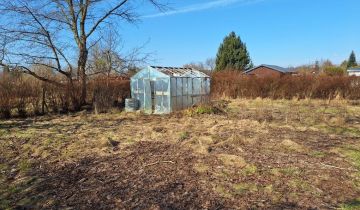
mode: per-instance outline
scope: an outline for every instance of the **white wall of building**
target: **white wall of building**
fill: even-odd
[[[359,76],[360,78],[360,70],[349,70],[347,71],[349,76]]]

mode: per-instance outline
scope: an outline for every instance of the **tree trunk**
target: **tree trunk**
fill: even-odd
[[[87,82],[86,69],[86,65],[88,57],[88,51],[86,47],[87,46],[81,46],[80,48],[78,64],[78,75],[80,79],[80,86],[81,90],[80,101],[80,105],[86,105],[87,87]]]
[[[67,79],[69,80],[68,82],[67,91],[68,95],[67,100],[69,101],[70,98],[73,110],[78,111],[80,110],[81,106],[80,100],[79,100],[78,96],[78,92],[77,88],[74,84],[72,79],[71,77]]]

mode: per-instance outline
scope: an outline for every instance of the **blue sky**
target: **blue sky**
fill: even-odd
[[[217,50],[224,37],[232,31],[236,32],[247,45],[252,59],[256,65],[264,63],[285,66],[293,66],[303,64],[308,64],[316,60],[331,59],[335,64],[347,59],[352,49],[360,56],[360,0],[195,0],[187,0],[181,1],[169,0],[172,9],[164,14],[160,14],[156,11],[149,8],[143,8],[141,14],[145,16],[137,25],[122,25],[120,32],[125,42],[126,47],[138,46],[150,40],[146,47],[146,51],[155,53],[156,65],[181,66],[192,61],[203,61],[207,58],[216,56]]]

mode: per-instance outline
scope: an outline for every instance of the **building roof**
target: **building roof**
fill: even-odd
[[[290,73],[294,72],[294,69],[279,67],[281,66],[271,65],[261,64],[263,65],[260,65],[244,72],[247,74],[256,69],[262,67],[266,67],[274,70],[277,71],[284,73]]]
[[[192,68],[178,67],[168,67],[154,66],[150,66],[150,68],[151,68],[167,75],[171,77],[209,77],[208,75],[198,70]]]
[[[356,67],[358,68],[351,68],[346,71],[350,72],[360,72],[360,67]]]

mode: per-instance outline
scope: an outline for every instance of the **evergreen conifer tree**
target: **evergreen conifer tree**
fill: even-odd
[[[220,46],[217,54],[216,61],[216,66],[215,70],[217,71],[229,69],[234,70],[238,70],[243,71],[252,68],[253,66],[251,59],[247,50],[246,44],[241,41],[240,37],[235,34],[235,32],[231,32],[228,36],[225,37],[223,42]]]
[[[350,55],[347,66],[349,68],[355,67],[357,66],[356,57],[354,51],[352,51],[352,53]]]

